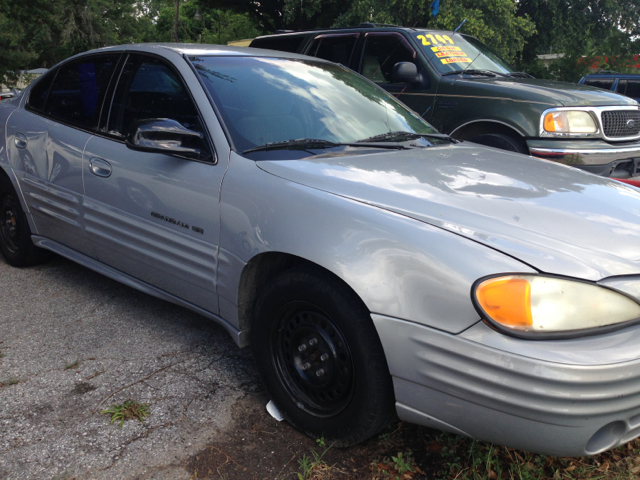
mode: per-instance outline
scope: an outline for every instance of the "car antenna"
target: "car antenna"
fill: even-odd
[[[462,22],[453,32],[454,33],[456,33],[464,24],[465,22],[466,24],[467,19],[465,18]]]

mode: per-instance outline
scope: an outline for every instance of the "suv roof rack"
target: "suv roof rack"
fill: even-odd
[[[353,27],[345,27],[348,28],[373,28],[386,27],[390,27],[403,28],[393,24],[373,23],[369,22],[365,22]]]

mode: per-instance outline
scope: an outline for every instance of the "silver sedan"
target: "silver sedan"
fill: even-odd
[[[634,188],[547,161],[451,140],[369,81],[338,65],[311,58],[270,51],[203,46],[149,44],[111,47],[75,56],[54,67],[17,98],[0,103],[0,252],[16,268],[41,261],[52,251],[147,293],[194,310],[225,327],[241,348],[252,344],[259,370],[273,400],[288,421],[307,434],[346,446],[374,435],[396,414],[404,420],[526,450],[559,455],[595,454],[640,436],[640,193]]]

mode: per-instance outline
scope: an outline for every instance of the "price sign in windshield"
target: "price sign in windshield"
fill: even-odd
[[[431,46],[430,49],[436,57],[444,64],[459,63],[471,63],[472,61],[460,47],[456,46],[454,41],[447,35],[437,35],[428,34],[424,35],[417,35],[416,38],[420,40],[425,47],[434,44],[438,46]],[[428,51],[429,49],[424,49]]]

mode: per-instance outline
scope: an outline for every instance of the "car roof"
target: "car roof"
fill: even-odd
[[[376,32],[395,31],[399,30],[417,32],[428,32],[438,34],[452,35],[455,32],[448,30],[441,30],[431,29],[424,27],[407,27],[392,25],[369,26],[373,24],[364,24],[359,26],[339,27],[328,28],[294,31],[282,31],[267,35],[256,37],[258,39],[276,36],[280,36],[284,37],[289,36],[310,36],[315,34],[328,33],[353,32]]]
[[[276,57],[281,58],[302,59],[327,62],[318,58],[280,51],[247,47],[238,47],[222,45],[170,43],[134,43],[105,47],[88,51],[72,56],[60,63],[87,55],[101,53],[128,51],[134,51],[159,54],[163,56],[170,52],[176,53],[180,55],[205,55],[228,56]]]
[[[602,78],[640,78],[640,73],[635,74],[623,73],[595,73],[593,74],[588,74],[583,77],[586,78],[591,78],[595,77]]]

